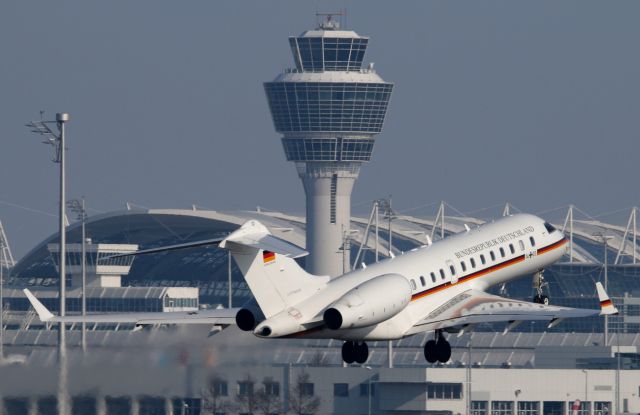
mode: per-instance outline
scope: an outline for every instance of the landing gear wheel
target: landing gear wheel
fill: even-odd
[[[533,301],[534,303],[548,305],[549,303],[549,297],[545,295],[542,295],[538,294],[534,296]]]
[[[354,342],[350,341],[345,341],[342,347],[342,358],[345,363],[349,364],[353,363],[356,359],[356,346]]]
[[[364,364],[368,359],[369,355],[369,351],[368,346],[366,343],[367,342],[363,342],[359,344],[355,344],[355,362],[359,364]]]
[[[438,360],[437,355],[437,348],[435,340],[430,340],[425,343],[424,350],[424,355],[426,360],[430,363],[434,363]]]
[[[451,355],[451,347],[448,341],[441,337],[436,344],[436,352],[437,360],[442,363],[446,363],[450,359]]]
[[[533,279],[533,289],[535,293],[533,300],[534,303],[548,305],[549,303],[549,297],[543,293],[546,291],[548,294],[549,290],[549,286],[545,279],[543,275],[545,269],[541,269],[534,274]]]

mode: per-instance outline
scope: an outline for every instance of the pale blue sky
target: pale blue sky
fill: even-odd
[[[221,210],[250,209],[258,205],[290,212],[303,212],[303,191],[293,165],[285,161],[278,134],[274,132],[261,84],[293,64],[286,38],[315,26],[314,11],[349,8],[348,27],[372,38],[365,62],[374,62],[383,79],[396,83],[385,127],[377,142],[372,163],[364,167],[353,194],[354,204],[392,193],[395,206],[401,210],[444,199],[465,212],[509,201],[530,213],[573,203],[594,214],[640,204],[637,182],[640,116],[640,57],[638,53],[640,2],[634,1],[292,1],[98,1],[4,1],[0,6],[0,140],[0,215],[18,257],[56,229],[56,218],[11,207],[5,201],[55,214],[57,193],[56,166],[49,161],[52,152],[22,125],[45,109],[51,118],[58,111],[69,111],[69,197],[87,196],[88,204],[101,211],[120,209],[126,200],[148,207],[189,207],[192,203]]]

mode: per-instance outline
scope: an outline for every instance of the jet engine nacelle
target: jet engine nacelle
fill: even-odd
[[[382,322],[396,315],[408,305],[412,296],[412,291],[409,281],[400,274],[386,274],[374,278],[363,283],[348,292],[324,312],[323,318],[327,327],[334,330],[341,329],[366,327]]]
[[[265,320],[265,316],[264,315],[255,301],[253,301],[245,304],[236,314],[235,320],[238,328],[244,331],[253,331],[258,324]]]

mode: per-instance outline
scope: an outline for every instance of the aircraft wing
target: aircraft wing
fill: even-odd
[[[524,321],[549,321],[549,327],[553,327],[566,318],[588,317],[596,315],[617,314],[618,310],[614,307],[601,284],[597,282],[597,288],[601,306],[600,310],[581,309],[539,304],[506,298],[475,290],[468,290],[457,295],[436,308],[414,326],[408,334],[415,334],[421,332],[482,323],[507,322],[511,323],[504,332]]]
[[[42,322],[51,323],[61,322],[68,323],[132,323],[138,326],[160,324],[202,324],[221,325],[223,326],[235,324],[235,317],[240,308],[229,308],[180,312],[152,312],[88,314],[85,316],[68,316],[60,317],[52,314],[27,288],[23,290]]]

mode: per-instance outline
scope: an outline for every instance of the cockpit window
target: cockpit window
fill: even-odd
[[[546,223],[545,221],[544,226],[549,234],[550,234],[557,230],[556,229],[554,226],[547,222]]]

